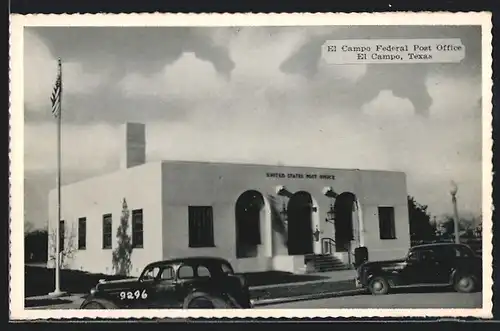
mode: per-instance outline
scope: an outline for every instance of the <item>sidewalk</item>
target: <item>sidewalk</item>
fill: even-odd
[[[32,309],[78,309],[83,301],[86,294],[80,293],[82,294],[69,294],[59,297],[53,297],[49,295],[45,295],[25,298],[25,308]]]
[[[295,282],[274,284],[258,286],[254,286],[250,287],[250,290],[257,290],[270,288],[295,286],[307,284],[315,284],[329,282],[339,282],[353,280],[354,282],[356,275],[356,270],[341,270],[339,271],[335,271],[315,273],[311,273],[306,275],[312,276],[316,276],[323,277],[323,279],[303,281],[301,282]]]

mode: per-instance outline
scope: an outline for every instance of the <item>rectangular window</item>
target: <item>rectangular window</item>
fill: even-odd
[[[85,250],[86,248],[86,218],[84,217],[78,219],[78,249],[81,250]]]
[[[378,207],[379,221],[379,227],[380,239],[396,239],[395,222],[395,218],[394,207]]]
[[[144,247],[143,240],[143,212],[142,208],[137,210],[133,210],[132,213],[132,244],[133,248],[142,248]]]
[[[112,247],[112,215],[110,214],[105,214],[107,215],[103,215],[102,234],[103,234],[102,241],[102,245],[103,249],[111,249]]]
[[[64,220],[60,220],[59,227],[59,252],[63,252],[64,251],[65,235],[65,222]]]
[[[213,216],[213,210],[211,206],[189,206],[189,247],[214,247]]]

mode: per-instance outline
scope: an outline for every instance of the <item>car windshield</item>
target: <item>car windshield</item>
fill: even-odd
[[[405,258],[408,260],[411,256],[412,259],[417,259],[415,260],[430,258],[432,255],[432,250],[424,247],[416,247],[410,249]]]
[[[409,259],[410,257],[410,255],[414,254],[415,250],[414,249],[410,249],[407,254],[406,253],[405,259]]]
[[[158,275],[160,271],[160,267],[150,267],[144,271],[141,278],[144,280],[150,280],[155,279]]]
[[[466,258],[475,256],[475,254],[473,250],[469,247],[464,245],[458,245],[456,246],[455,246],[452,253],[455,257],[459,257]]]
[[[140,277],[141,280],[157,280],[159,279],[164,280],[168,280],[173,279],[174,272],[172,266],[168,265],[163,265],[159,266],[149,267],[145,269]]]

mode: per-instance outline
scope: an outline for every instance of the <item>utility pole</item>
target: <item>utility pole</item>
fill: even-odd
[[[458,191],[458,187],[456,183],[452,180],[451,186],[450,193],[452,197],[453,211],[454,227],[455,243],[459,244],[460,242],[459,227],[459,219],[458,212],[456,195]]]

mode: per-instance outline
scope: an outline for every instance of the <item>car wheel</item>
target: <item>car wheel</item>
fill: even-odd
[[[82,305],[80,309],[90,309],[94,310],[103,309],[115,309],[118,307],[112,303],[106,300],[97,299],[93,299],[93,300],[87,302],[83,304]]]
[[[457,292],[465,293],[469,293],[475,290],[476,286],[476,282],[475,278],[471,275],[465,274],[460,274],[455,278],[454,287]]]
[[[187,296],[184,301],[183,305],[183,309],[224,309],[231,308],[231,304],[219,296],[210,293],[202,292],[194,292]]]
[[[369,284],[369,288],[370,292],[374,295],[383,295],[388,293],[389,289],[389,285],[386,279],[382,277],[376,277],[371,280]]]

